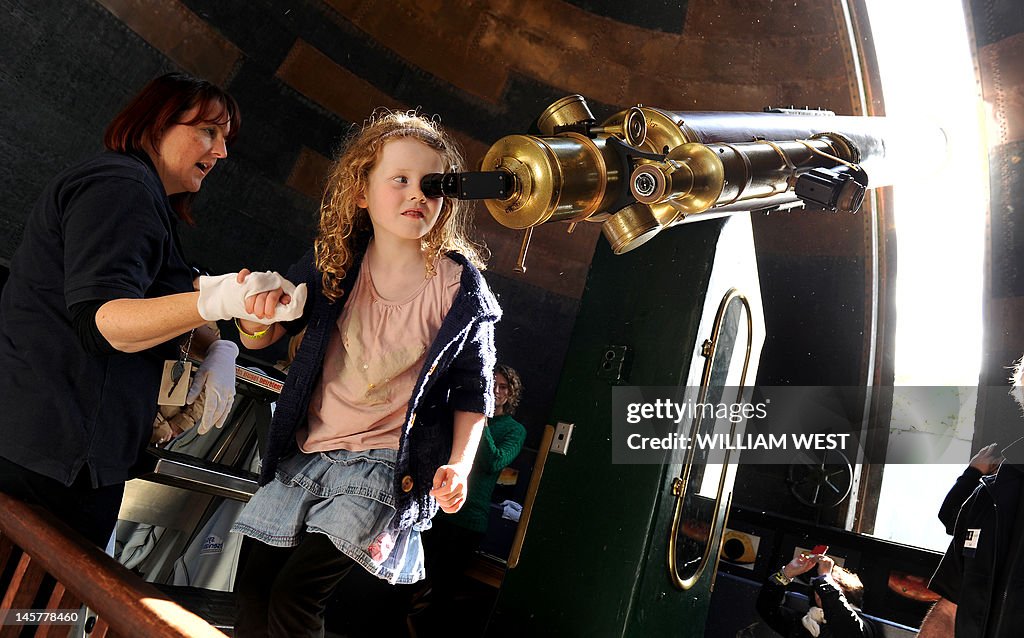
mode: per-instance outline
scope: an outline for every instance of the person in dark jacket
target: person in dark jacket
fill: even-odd
[[[240,116],[236,100],[212,83],[173,72],[154,79],[111,121],[103,138],[107,151],[66,169],[49,183],[28,218],[19,248],[15,251],[0,305],[0,491],[41,506],[94,543],[104,547],[115,526],[126,479],[151,437],[163,370],[183,358],[182,347],[205,359],[197,380],[208,389],[204,417],[207,426],[223,423],[234,396],[234,361],[238,347],[203,328],[209,319],[230,319],[233,315],[203,316],[203,294],[194,290],[193,274],[184,257],[177,233],[178,221],[192,222],[190,207],[206,176],[227,156],[227,146],[239,132]],[[188,377],[180,374],[172,387],[187,388]]]
[[[237,585],[239,613],[235,636],[323,636],[326,601],[354,564],[392,584],[414,583],[424,577],[424,559],[420,536],[439,509],[452,514],[464,505],[473,458],[487,415],[494,411],[491,371],[495,362],[493,327],[502,312],[475,264],[483,265],[476,248],[466,235],[470,208],[458,200],[426,196],[420,185],[426,175],[457,170],[462,162],[453,142],[433,120],[413,113],[387,113],[375,116],[350,138],[329,176],[315,248],[286,274],[289,281],[308,285],[310,291],[302,319],[286,325],[239,322],[244,345],[259,348],[305,328],[272,421],[258,490],[232,529],[249,537],[249,554]],[[277,292],[255,298],[247,307],[257,313],[277,307]]]
[[[851,572],[835,565],[831,558],[823,554],[800,554],[771,576],[761,588],[756,605],[757,611],[764,621],[776,632],[786,638],[880,638],[873,624],[858,612],[863,599],[863,586],[859,578]],[[814,604],[805,615],[784,606],[786,588],[794,578],[817,567],[817,575],[810,580],[813,591]]]
[[[996,474],[983,477],[978,488],[965,503],[957,520],[952,541],[928,587],[943,597],[931,610],[921,629],[921,638],[938,638],[954,635],[958,638],[1007,638],[1020,636],[1024,621],[1024,590],[1013,576],[1024,573],[1024,528],[1021,481],[1024,474],[1012,450],[1008,446],[1003,453],[1008,459],[1001,464]]]
[[[979,485],[981,478],[995,473],[1003,459],[999,452],[997,443],[991,443],[978,451],[971,459],[968,466],[958,478],[948,493],[940,507],[938,517],[945,527],[947,534],[953,535],[955,522],[962,505],[971,495]]]
[[[1024,442],[1019,438],[1002,449],[1003,461],[994,475],[984,476],[956,517],[952,540],[928,587],[942,596],[925,617],[919,633],[920,638],[1017,638],[1024,627],[1024,589],[1019,582],[1024,570],[1024,511],[1022,481],[1024,475]],[[1017,362],[1011,377],[1011,394],[1023,410],[1024,402],[1021,391],[1024,386],[1024,359]]]

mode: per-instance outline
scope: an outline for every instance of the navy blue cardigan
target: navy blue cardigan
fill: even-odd
[[[449,460],[453,435],[453,414],[455,410],[491,415],[493,410],[492,372],[495,363],[494,324],[501,318],[501,309],[479,271],[463,255],[452,252],[447,256],[463,267],[459,291],[427,353],[413,390],[401,434],[393,490],[399,530],[431,520],[439,506],[429,494],[436,469]],[[297,450],[295,431],[305,422],[311,395],[319,380],[331,333],[351,292],[364,253],[357,254],[342,283],[344,294],[337,302],[331,302],[323,294],[321,273],[316,269],[314,253],[311,249],[285,276],[295,284],[306,282],[309,292],[302,319],[285,324],[290,333],[297,333],[305,326],[305,335],[290,367],[270,428],[266,453],[262,465],[260,484],[264,485],[273,479],[278,462]]]

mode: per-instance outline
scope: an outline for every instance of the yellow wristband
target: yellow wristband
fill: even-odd
[[[255,332],[251,334],[245,331],[241,324],[239,319],[235,317],[234,321],[240,335],[252,339],[260,339],[264,337],[270,329],[272,326],[268,326],[261,331]]]

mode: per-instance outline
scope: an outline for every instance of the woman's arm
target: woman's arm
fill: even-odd
[[[917,638],[951,638],[954,634],[955,621],[957,610],[957,605],[942,597],[929,611],[923,621]]]
[[[198,311],[199,292],[188,292],[153,298],[133,299],[125,298],[108,301],[97,310],[95,318],[97,329],[113,348],[122,352],[138,352],[158,345],[208,323]],[[262,338],[254,338],[243,333],[242,340],[250,349],[265,348],[278,340],[287,332],[278,324],[273,324]],[[261,306],[260,316],[272,316],[279,300],[285,304],[289,297],[278,290],[251,296],[246,301],[247,309],[259,297],[266,302],[266,310]],[[268,327],[257,323],[240,320],[244,330],[251,335]],[[204,347],[195,352],[206,352]]]
[[[953,535],[957,517],[963,504],[980,484],[980,480],[984,473],[972,464],[967,467],[947,494],[939,509],[938,517],[945,527],[947,534]]]
[[[206,323],[197,310],[198,292],[189,292],[154,298],[138,299],[116,299],[106,302],[97,310],[95,319],[97,328],[106,340],[118,351],[130,353],[142,351],[165,342]]]

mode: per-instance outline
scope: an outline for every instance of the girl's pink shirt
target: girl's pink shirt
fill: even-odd
[[[376,291],[368,265],[368,260],[364,260],[349,299],[331,334],[320,380],[311,398],[308,414],[308,426],[296,432],[298,446],[306,453],[336,450],[398,449],[402,424],[417,377],[424,364],[425,356],[458,292],[463,267],[444,257],[437,265],[437,273],[405,299],[395,300],[385,299]]]

